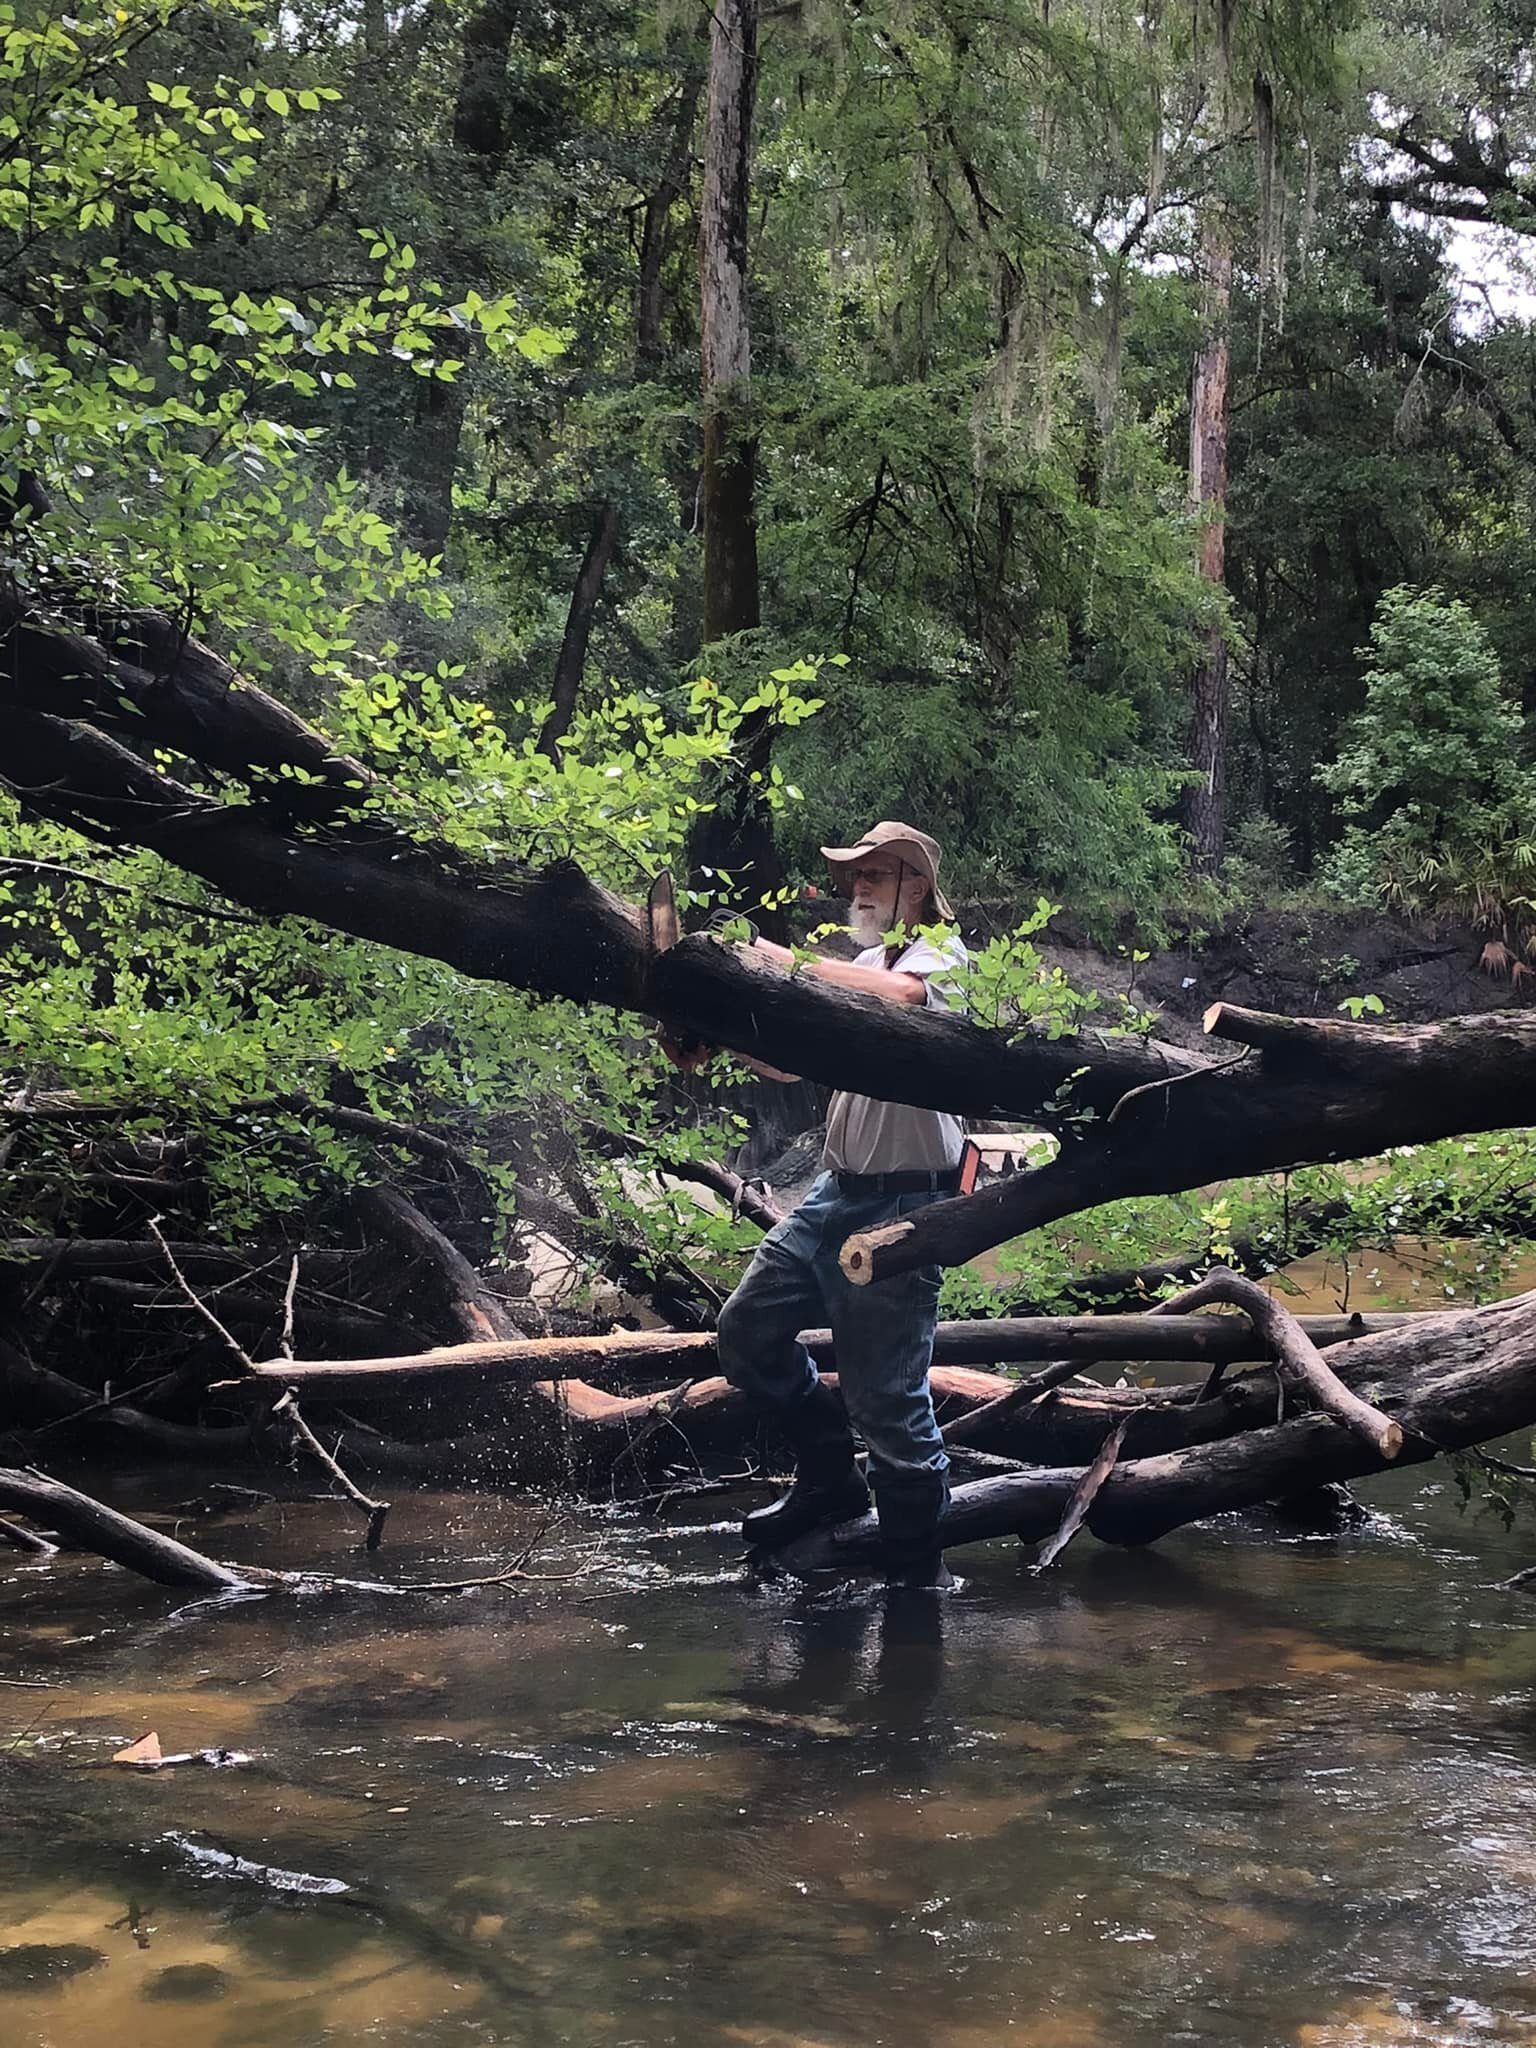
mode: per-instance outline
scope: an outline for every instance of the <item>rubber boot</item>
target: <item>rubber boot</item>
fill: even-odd
[[[792,1487],[778,1502],[744,1517],[741,1533],[746,1544],[759,1549],[780,1549],[812,1531],[861,1517],[869,1508],[869,1491],[855,1463],[853,1440],[844,1410],[833,1392],[818,1380],[806,1394],[785,1411],[775,1411],[774,1419],[795,1450],[796,1468]]]
[[[944,1561],[938,1526],[948,1499],[948,1480],[944,1472],[921,1469],[896,1472],[881,1470],[874,1475],[883,1565],[888,1588],[944,1592],[952,1589],[956,1583]]]

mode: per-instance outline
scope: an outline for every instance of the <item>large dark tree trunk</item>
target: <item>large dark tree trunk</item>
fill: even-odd
[[[664,266],[673,241],[671,211],[688,188],[692,159],[693,135],[704,78],[702,73],[690,69],[681,84],[667,161],[660,179],[648,197],[643,217],[636,290],[636,369],[643,376],[653,376],[660,366],[664,351]]]
[[[506,77],[512,42],[523,10],[522,0],[487,0],[465,23],[450,134],[453,151],[487,207],[512,143],[508,125]],[[403,525],[410,540],[430,557],[443,553],[451,529],[454,492],[469,393],[462,378],[447,384],[436,379],[421,379],[415,411],[400,453]],[[451,235],[448,256],[469,283],[486,283],[474,233]]]
[[[750,418],[751,337],[748,298],[748,243],[753,122],[757,79],[757,0],[721,0],[711,11],[709,84],[700,239],[701,346],[704,435],[702,506],[704,541],[704,638],[708,644],[760,624],[754,493],[754,447]]]
[[[645,206],[637,277],[635,366],[638,378],[655,375],[662,353],[662,273],[668,247],[671,210],[687,186],[693,130],[702,83],[702,76],[690,73],[681,86],[666,165]],[[539,734],[539,751],[551,756],[573,720],[603,584],[618,545],[621,521],[619,505],[608,496],[597,507],[571,599],[554,678],[552,707]]]
[[[467,19],[463,32],[459,77],[450,136],[455,150],[488,163],[500,163],[510,146],[506,125],[506,77],[513,35],[523,10],[523,0],[489,0]]]
[[[0,645],[0,772],[27,808],[95,836],[148,847],[260,912],[297,914],[532,991],[622,1007],[837,1087],[975,1116],[1016,1116],[1063,1135],[1062,1154],[1044,1166],[850,1244],[844,1263],[863,1280],[934,1259],[953,1264],[1007,1238],[1097,1203],[1313,1161],[1367,1156],[1390,1146],[1528,1122],[1536,1095],[1536,1013],[1521,1009],[1408,1029],[1272,1018],[1217,1005],[1207,1027],[1250,1053],[1212,1063],[1155,1041],[1084,1033],[1059,1040],[983,1029],[960,1017],[884,1003],[803,975],[786,976],[753,951],[694,936],[659,954],[648,945],[643,917],[567,862],[536,871],[508,862],[485,868],[446,848],[415,843],[380,815],[352,815],[368,781],[273,701],[250,689],[227,693],[231,731],[221,733],[216,696],[174,667],[122,707],[103,686],[123,669],[103,649],[22,621]],[[200,758],[238,775],[242,749],[265,760],[264,773],[245,767],[257,800],[223,803],[169,777],[107,735],[95,721],[131,724],[142,745],[187,744],[198,713]],[[271,766],[287,754],[324,778],[300,794],[316,814],[300,825],[270,800]],[[74,720],[28,708],[39,701],[76,712]]]
[[[708,645],[759,626],[760,600],[755,510],[756,450],[750,403],[751,339],[748,293],[748,258],[753,124],[757,77],[757,0],[720,0],[711,13],[707,121],[700,234],[700,265],[703,444],[700,501],[704,546],[704,642]],[[695,868],[731,877],[730,899],[750,906],[783,881],[763,792],[770,758],[772,726],[760,714],[742,725],[736,759],[693,835],[690,849]],[[763,922],[772,936],[783,937],[782,919],[770,912]]]
[[[1204,276],[1205,336],[1196,357],[1191,390],[1189,489],[1191,511],[1200,522],[1199,565],[1200,576],[1218,592],[1224,590],[1231,304],[1233,249],[1230,223],[1222,205],[1212,201],[1202,224],[1201,259]],[[1189,757],[1197,778],[1186,791],[1182,816],[1193,843],[1193,863],[1199,872],[1212,873],[1221,865],[1225,843],[1226,758],[1229,695],[1227,646],[1223,625],[1219,621],[1201,629],[1199,658],[1193,677]]]
[[[597,509],[572,595],[554,677],[552,707],[539,733],[538,748],[552,758],[574,717],[599,597],[619,536],[619,510],[614,500],[606,499]]]

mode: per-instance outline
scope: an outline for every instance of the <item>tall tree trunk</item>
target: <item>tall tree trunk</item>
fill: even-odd
[[[404,476],[402,506],[403,525],[412,543],[429,557],[441,555],[446,545],[452,519],[453,493],[465,411],[465,393],[459,382],[445,383],[435,379],[419,379],[414,417],[402,450]]]
[[[751,349],[747,278],[752,133],[757,73],[757,0],[719,0],[711,15],[709,84],[700,247],[704,436],[702,501],[704,536],[704,637],[707,644],[760,624],[754,495],[755,450],[750,431],[749,396]]]
[[[697,109],[704,82],[702,73],[692,68],[682,81],[668,158],[660,180],[647,199],[643,220],[636,295],[636,369],[641,376],[654,376],[661,362],[663,313],[662,270],[671,241],[669,229],[671,210],[688,187]]]
[[[1196,357],[1192,381],[1189,480],[1190,506],[1202,523],[1199,542],[1199,570],[1203,579],[1218,589],[1224,586],[1230,351],[1230,320],[1233,256],[1231,223],[1223,206],[1214,200],[1204,218],[1201,240],[1205,336]],[[1229,688],[1226,639],[1218,622],[1202,629],[1200,658],[1193,677],[1190,738],[1190,762],[1199,779],[1186,791],[1182,819],[1192,838],[1195,869],[1208,874],[1218,868],[1224,853],[1226,761]]]
[[[755,511],[755,447],[750,414],[751,347],[747,268],[753,118],[757,77],[757,0],[717,0],[712,10],[700,249],[703,446],[700,499],[704,544],[704,643],[708,645],[761,624]],[[692,837],[691,857],[712,887],[721,873],[731,877],[730,899],[751,906],[783,881],[763,794],[769,766],[772,727],[762,714],[743,723],[737,755]],[[782,915],[770,912],[764,928],[782,937]]]
[[[553,759],[558,743],[571,724],[584,671],[594,616],[607,568],[615,549],[619,530],[619,512],[615,501],[606,498],[597,509],[570,604],[554,678],[553,705],[539,733],[538,750]]]
[[[662,357],[662,270],[669,242],[669,212],[687,187],[694,127],[703,80],[699,72],[691,72],[682,82],[667,160],[658,183],[646,199],[636,287],[635,371],[638,380],[655,375]],[[539,750],[552,758],[574,715],[592,629],[606,573],[616,550],[621,521],[618,503],[607,497],[597,507],[570,604],[554,678],[553,705],[538,738]]]
[[[465,23],[451,129],[453,151],[489,196],[510,147],[505,111],[506,73],[513,38],[522,10],[522,0],[487,0]],[[440,554],[446,545],[452,519],[453,493],[468,397],[464,384],[424,380],[418,395],[415,417],[402,449],[404,527],[412,542],[429,556]],[[470,283],[484,284],[483,267],[475,236],[450,236],[448,257]]]
[[[487,0],[464,25],[459,78],[451,136],[455,150],[494,166],[505,157],[508,146],[505,117],[506,73],[513,34],[522,11],[522,0]]]

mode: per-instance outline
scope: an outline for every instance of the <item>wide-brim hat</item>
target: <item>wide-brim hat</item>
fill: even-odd
[[[876,851],[888,852],[928,881],[939,916],[952,920],[954,913],[938,884],[937,873],[941,858],[941,848],[934,838],[901,821],[885,820],[874,825],[855,846],[847,847],[821,846],[820,851],[833,868],[840,893],[848,893],[844,877],[837,870],[859,862]]]

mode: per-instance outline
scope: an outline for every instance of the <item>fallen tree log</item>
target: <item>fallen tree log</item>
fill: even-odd
[[[254,1568],[237,1571],[159,1532],[153,1531],[75,1489],[38,1472],[0,1466],[0,1505],[21,1511],[82,1549],[90,1550],[162,1585],[220,1593],[248,1590],[278,1577]]]
[[[255,1455],[251,1430],[245,1425],[204,1427],[166,1420],[118,1399],[106,1399],[73,1379],[33,1362],[0,1338],[0,1385],[8,1425],[14,1429],[61,1423],[110,1435],[116,1440],[165,1456],[204,1462],[244,1461]]]
[[[170,1269],[160,1245],[150,1238],[16,1237],[0,1239],[0,1281],[12,1274],[19,1279],[72,1279],[89,1274],[134,1276],[152,1273],[170,1279]],[[168,1249],[185,1274],[197,1282],[252,1278],[256,1273],[281,1266],[285,1276],[294,1247],[282,1244],[244,1248],[171,1241]],[[323,1287],[344,1286],[368,1255],[360,1248],[304,1251],[305,1274]],[[354,1313],[367,1314],[366,1308],[348,1303]]]
[[[593,1337],[481,1340],[405,1355],[342,1361],[271,1360],[257,1363],[257,1374],[308,1392],[346,1399],[487,1383],[518,1384],[569,1379],[632,1378],[640,1374],[708,1371],[717,1363],[714,1333],[647,1330]],[[959,1321],[940,1325],[935,1344],[935,1366],[1074,1359],[1081,1363],[1136,1361],[1227,1363],[1268,1357],[1270,1346],[1245,1319],[1222,1316],[1165,1318],[1149,1315],[1114,1317],[1071,1317]],[[1412,1311],[1378,1316],[1315,1316],[1298,1319],[1313,1344],[1333,1345],[1413,1319]],[[830,1329],[804,1331],[801,1338],[819,1364],[835,1365],[835,1344]]]
[[[533,871],[506,861],[487,868],[372,819],[305,830],[263,806],[221,803],[155,770],[94,725],[16,707],[0,729],[0,774],[26,808],[88,832],[147,847],[231,897],[269,915],[296,914],[541,994],[607,1003],[657,1018],[673,1030],[800,1069],[806,1077],[966,1114],[1034,1116],[1051,1128],[1069,1128],[1071,1113],[1109,1108],[1131,1087],[1200,1068],[1200,1063],[1176,1048],[1089,1032],[1072,1039],[1028,1038],[1018,1043],[952,1015],[889,1004],[804,976],[789,976],[748,948],[694,935],[660,956],[650,951],[641,912],[598,886],[572,861]],[[144,743],[155,740],[153,715],[145,719]]]
[[[1130,1196],[1173,1192],[1261,1172],[1353,1157],[1466,1132],[1524,1125],[1536,1104],[1536,1013],[1505,1011],[1402,1028],[1392,1051],[1371,1067],[1384,1027],[1353,1047],[1349,1065],[1320,1058],[1297,1065],[1289,1039],[1279,1074],[1213,1063],[1176,1090],[1167,1084],[1135,1088],[1136,1106],[1113,1122],[1094,1125],[1051,1161],[975,1195],[933,1204],[910,1217],[848,1239],[840,1256],[843,1271],[863,1286],[924,1264],[955,1265],[1000,1242],[1102,1203]]]
[[[108,735],[103,676],[80,648],[49,648],[53,629],[16,601],[0,653],[0,774],[26,808],[101,839],[144,846],[263,914],[295,914],[539,993],[613,1005],[834,1086],[969,1115],[1021,1117],[1064,1138],[1054,1162],[848,1243],[845,1267],[861,1283],[925,1263],[956,1264],[1009,1237],[1101,1202],[1525,1122],[1536,1099],[1536,1013],[1517,1009],[1404,1030],[1333,1023],[1308,1037],[1218,1006],[1207,1027],[1219,1032],[1224,1014],[1249,1053],[1208,1063],[1165,1044],[1087,1031],[1058,1039],[979,1028],[958,1015],[880,1002],[774,966],[753,950],[697,935],[658,955],[647,943],[642,915],[564,861],[536,871],[508,861],[484,865],[349,810],[359,784],[318,733],[263,713],[258,748],[226,725],[190,738],[175,659],[155,691],[133,696],[129,728],[141,745],[189,746],[207,766],[261,787],[283,762],[323,776],[320,819],[302,820],[276,802],[228,802],[173,780]]]
[[[1392,1462],[1400,1453],[1404,1442],[1401,1427],[1350,1390],[1327,1365],[1298,1318],[1256,1284],[1232,1272],[1218,1269],[1207,1275],[1196,1287],[1152,1310],[1154,1317],[1176,1317],[1220,1301],[1240,1308],[1269,1347],[1281,1377],[1290,1387],[1302,1390],[1312,1403],[1362,1438],[1383,1461]],[[1203,1393],[1212,1391],[1224,1367],[1218,1362]]]
[[[1392,1416],[1404,1433],[1398,1464],[1414,1464],[1536,1424],[1536,1291],[1488,1307],[1430,1317],[1361,1340],[1350,1347],[1350,1377],[1370,1388],[1373,1405]],[[1303,1492],[1322,1483],[1357,1479],[1388,1469],[1388,1460],[1330,1414],[1316,1412],[1169,1455],[1120,1460],[1093,1502],[1086,1525],[1106,1542],[1131,1545],[1150,1543],[1185,1524]],[[997,1476],[955,1488],[941,1528],[946,1548],[1007,1534],[1040,1541],[1057,1528],[1086,1468],[1077,1466]],[[794,1571],[878,1567],[878,1528],[872,1515],[835,1533],[808,1539],[778,1555]]]

